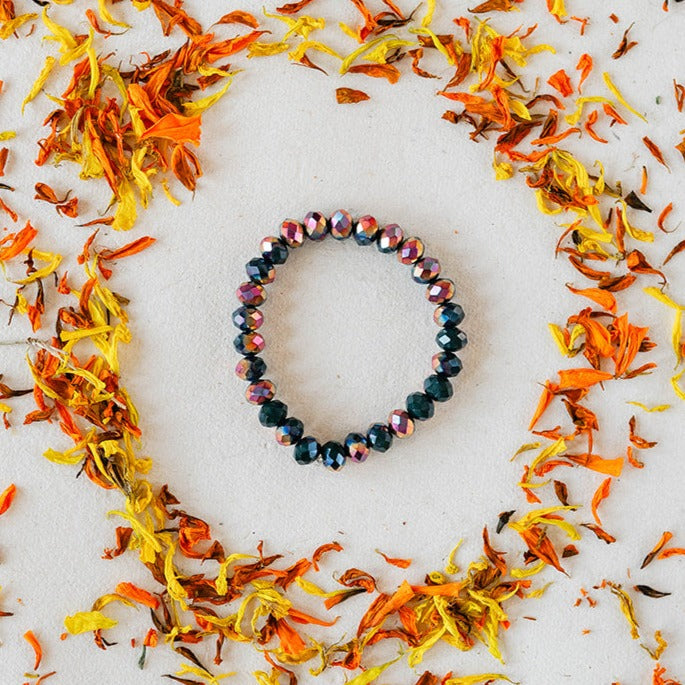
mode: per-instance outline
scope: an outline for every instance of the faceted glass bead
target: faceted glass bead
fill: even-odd
[[[427,286],[426,292],[426,296],[429,301],[436,304],[440,304],[449,300],[454,296],[455,290],[455,284],[449,279],[438,279]]]
[[[354,228],[354,238],[357,243],[358,244],[363,246],[372,244],[376,238],[378,233],[378,223],[374,217],[367,215],[365,215],[358,220]]]
[[[305,465],[313,463],[318,458],[321,448],[317,440],[313,436],[308,436],[303,438],[295,445],[294,454],[294,459],[298,464]]]
[[[376,423],[370,427],[367,433],[367,441],[370,448],[380,452],[385,452],[392,446],[393,436],[386,424]]]
[[[300,246],[304,243],[305,233],[304,229],[301,223],[291,219],[287,219],[281,223],[280,234],[281,236],[289,248],[296,248]]]
[[[453,394],[453,388],[450,382],[446,377],[438,375],[432,375],[424,380],[424,390],[429,397],[436,402],[443,402],[449,400]]]
[[[256,332],[245,332],[238,335],[234,340],[234,346],[237,352],[244,356],[251,355],[255,355],[261,352],[265,346],[265,341],[262,335]]]
[[[306,234],[312,241],[320,241],[324,239],[328,231],[328,222],[325,216],[319,212],[309,212],[305,217],[303,223]]]
[[[256,381],[265,373],[267,366],[263,359],[259,357],[245,357],[238,362],[235,369],[235,373],[241,380],[252,381]]]
[[[458,303],[448,302],[437,307],[434,313],[434,319],[435,323],[442,327],[449,328],[458,326],[464,320],[464,313],[463,309]]]
[[[324,444],[321,449],[322,463],[327,467],[336,471],[340,469],[344,466],[346,460],[345,451],[342,445],[337,442],[331,441]]]
[[[286,419],[283,423],[276,428],[276,439],[281,445],[286,446],[294,445],[299,442],[303,435],[304,429],[303,423],[298,419],[290,417]]]
[[[388,224],[378,233],[377,246],[379,251],[383,253],[389,253],[397,251],[402,243],[403,237],[403,230],[396,224]]]
[[[283,423],[287,417],[288,408],[284,403],[278,400],[271,400],[261,405],[259,413],[259,420],[262,425],[266,427],[276,427]]]
[[[467,337],[465,333],[458,328],[454,327],[455,328],[444,328],[439,331],[436,337],[436,342],[442,349],[453,352],[458,351],[465,347],[467,343]]]
[[[270,236],[263,239],[260,243],[260,249],[264,258],[276,265],[284,264],[286,262],[288,255],[288,249],[281,239],[273,236]]]
[[[426,257],[416,263],[413,270],[412,276],[415,281],[419,283],[430,283],[438,277],[440,273],[440,265],[437,259]]]
[[[242,331],[249,331],[258,329],[262,324],[264,320],[264,317],[261,311],[253,307],[242,306],[234,311],[232,315],[233,324]]]
[[[240,285],[237,290],[236,293],[238,299],[242,304],[250,306],[260,306],[266,299],[266,293],[263,287],[259,284],[251,282],[245,282]]]
[[[432,359],[432,366],[434,371],[438,374],[447,377],[456,377],[461,371],[463,366],[461,360],[451,352],[445,351],[444,352],[436,353]]]
[[[407,397],[406,404],[409,416],[413,419],[422,421],[431,418],[434,414],[434,405],[433,400],[424,393],[417,392],[411,394]]]
[[[366,438],[361,433],[349,433],[344,441],[345,449],[349,458],[358,463],[365,461],[369,454],[369,449]]]
[[[248,401],[252,404],[261,405],[273,399],[275,391],[275,386],[270,380],[262,379],[249,385],[245,394]]]
[[[401,410],[395,410],[390,413],[388,421],[390,429],[395,436],[399,438],[405,438],[411,436],[414,431],[414,423],[407,411]]]
[[[416,263],[423,256],[424,250],[423,242],[417,238],[409,238],[403,242],[398,251],[398,259],[402,264],[409,265]]]
[[[346,210],[337,210],[332,216],[330,220],[330,232],[333,237],[338,240],[349,238],[352,233],[353,227],[353,221],[351,216]]]
[[[246,271],[248,278],[254,282],[260,284],[268,284],[273,282],[275,278],[275,269],[272,263],[266,260],[262,257],[251,259],[246,265]]]

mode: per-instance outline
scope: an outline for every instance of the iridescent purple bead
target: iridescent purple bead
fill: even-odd
[[[403,230],[396,224],[388,224],[379,232],[377,240],[377,247],[380,252],[385,253],[391,253],[397,251],[401,245],[403,240]]]
[[[427,285],[426,296],[429,301],[436,304],[441,304],[449,300],[454,296],[455,290],[455,284],[449,279],[439,279]]]
[[[451,352],[447,351],[443,351],[432,356],[432,367],[436,374],[446,377],[455,377],[462,371],[462,363],[460,359]]]
[[[265,341],[263,337],[260,333],[250,331],[239,334],[234,340],[234,348],[242,355],[254,355],[259,353],[265,348]]]
[[[346,459],[345,452],[343,446],[337,442],[331,441],[324,444],[321,449],[322,463],[327,467],[336,471],[340,469],[344,466]]]
[[[320,241],[324,239],[328,231],[328,222],[326,217],[322,213],[314,211],[315,212],[309,212],[305,217],[303,223],[305,231],[309,239],[316,241]]]
[[[296,248],[300,246],[304,243],[305,233],[303,226],[300,222],[291,219],[287,219],[281,223],[280,234],[281,236],[289,248]]]
[[[236,375],[242,380],[251,381],[255,381],[261,378],[265,372],[267,367],[263,359],[259,357],[245,357],[238,362],[235,368]]]
[[[259,284],[268,284],[273,282],[275,278],[275,269],[272,263],[261,257],[250,259],[250,261],[246,264],[246,272],[249,279],[253,282]]]
[[[278,443],[284,446],[289,446],[294,445],[299,442],[303,435],[304,429],[303,423],[298,419],[292,417],[287,419],[276,429],[275,433],[276,439]]]
[[[376,238],[378,233],[378,223],[376,219],[369,215],[365,215],[358,220],[354,228],[354,238],[357,244],[364,246],[372,244]]]
[[[349,433],[345,439],[344,444],[347,454],[352,461],[359,463],[365,461],[369,454],[369,448],[365,436],[358,433]]]
[[[270,380],[262,379],[248,385],[245,395],[247,400],[252,404],[261,405],[273,399],[275,392],[275,386]]]
[[[337,210],[332,216],[330,220],[330,232],[333,238],[337,240],[341,240],[349,238],[351,236],[353,228],[353,221],[351,216],[346,210]]]
[[[258,306],[264,303],[266,299],[266,293],[264,288],[259,284],[251,282],[244,282],[237,288],[236,295],[238,299],[242,304],[250,306]]]
[[[414,422],[407,411],[401,410],[394,410],[389,414],[388,422],[391,432],[397,437],[402,439],[411,436],[414,431]]]
[[[233,312],[232,317],[233,324],[242,331],[249,331],[258,329],[263,324],[264,316],[260,310],[253,307],[241,306]]]
[[[260,244],[260,248],[263,258],[275,265],[280,265],[286,262],[288,255],[288,248],[281,239],[273,236],[263,238]]]
[[[433,319],[437,325],[447,328],[458,326],[464,319],[464,310],[459,304],[451,302],[447,302],[436,308]]]
[[[417,238],[409,238],[403,242],[397,253],[398,259],[402,264],[409,265],[416,263],[423,256],[424,250],[423,242]]]
[[[440,271],[440,265],[438,260],[430,257],[425,257],[416,263],[413,269],[412,276],[415,281],[419,283],[426,284],[431,282],[438,278]]]

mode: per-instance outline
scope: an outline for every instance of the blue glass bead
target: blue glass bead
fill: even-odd
[[[440,265],[438,260],[430,257],[425,257],[416,263],[413,269],[412,276],[414,280],[419,283],[426,284],[435,280],[440,275]]]
[[[253,307],[242,306],[233,312],[232,317],[233,324],[242,331],[252,331],[258,329],[262,324],[264,320],[264,317],[261,311]]]
[[[255,283],[260,284],[268,284],[273,282],[275,278],[275,269],[272,263],[266,260],[262,257],[258,257],[250,260],[246,265],[246,272],[249,279]]]
[[[464,310],[458,303],[448,302],[437,307],[434,313],[434,320],[437,325],[446,328],[453,328],[459,325],[464,320]]]
[[[378,233],[378,223],[374,217],[367,215],[365,215],[358,220],[354,228],[354,239],[358,245],[364,246],[372,244],[376,238]]]
[[[423,421],[433,417],[434,413],[434,404],[432,399],[425,394],[420,392],[411,393],[407,398],[406,403],[408,413],[411,418],[416,420]]]
[[[302,438],[296,445],[294,451],[294,459],[298,464],[305,465],[312,463],[318,458],[321,449],[317,440],[313,436],[308,436]]]
[[[247,400],[252,404],[261,405],[273,399],[275,392],[275,386],[270,380],[262,379],[251,384],[248,387],[245,394]]]
[[[385,452],[392,446],[393,437],[389,430],[388,426],[377,422],[370,427],[367,433],[367,441],[371,449],[380,452]]]
[[[450,352],[444,351],[445,352],[436,353],[432,359],[432,366],[434,371],[438,374],[447,377],[455,377],[462,371],[462,362],[457,356]]]
[[[409,238],[403,242],[397,253],[398,259],[402,264],[409,265],[415,264],[423,256],[424,250],[423,242],[417,238]]]
[[[243,357],[237,364],[235,370],[236,375],[242,380],[251,381],[256,381],[262,377],[266,370],[267,366],[263,359],[259,357]]]
[[[260,243],[260,249],[262,253],[262,257],[275,265],[280,265],[286,262],[288,255],[288,248],[281,239],[273,236],[270,236],[263,239]]]
[[[442,349],[453,352],[463,349],[467,343],[467,337],[465,333],[458,328],[454,327],[455,328],[444,328],[439,331],[436,337],[436,342]]]
[[[351,216],[346,210],[337,210],[332,216],[330,220],[330,232],[333,238],[340,240],[346,239],[351,236],[353,228],[353,221]]]
[[[340,443],[333,441],[329,441],[323,445],[321,449],[322,463],[327,467],[336,471],[340,469],[344,466],[346,459],[344,447]]]
[[[319,212],[309,212],[305,217],[303,223],[304,228],[307,235],[312,241],[320,241],[324,239],[328,231],[328,222],[325,216]]]
[[[238,335],[234,340],[234,346],[237,352],[245,356],[258,354],[265,348],[265,341],[261,334],[254,332],[245,332]]]
[[[432,375],[424,380],[424,391],[430,398],[436,402],[444,402],[450,399],[453,394],[453,388],[451,383],[446,377],[438,375]]]
[[[282,402],[278,400],[271,400],[261,405],[259,413],[259,420],[262,425],[266,427],[276,427],[283,423],[287,417],[288,407]]]
[[[428,285],[426,291],[426,296],[430,303],[441,304],[450,300],[455,295],[455,284],[449,279],[441,279],[436,280]]]
[[[304,429],[303,423],[298,419],[291,417],[282,422],[283,423],[276,428],[276,439],[281,445],[286,446],[293,445],[300,441],[303,435]]]
[[[377,240],[377,248],[382,253],[391,253],[397,251],[403,240],[403,230],[396,224],[388,224],[379,232]]]
[[[359,463],[365,461],[369,454],[369,448],[365,436],[359,433],[351,433],[346,436],[344,443],[347,454],[352,461]]]

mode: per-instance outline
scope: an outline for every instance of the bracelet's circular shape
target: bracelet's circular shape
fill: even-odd
[[[309,464],[319,460],[328,468],[337,471],[349,460],[360,463],[366,460],[371,451],[386,452],[391,446],[394,438],[406,438],[413,434],[416,421],[425,421],[434,415],[435,403],[447,401],[454,394],[451,380],[461,372],[462,362],[455,354],[467,344],[466,334],[458,328],[464,317],[461,305],[451,301],[456,290],[453,281],[441,277],[439,260],[424,256],[424,244],[420,239],[413,237],[404,238],[403,230],[395,223],[381,228],[374,217],[367,215],[354,220],[346,210],[338,210],[329,218],[319,212],[309,212],[301,222],[289,218],[282,222],[279,236],[265,237],[260,244],[261,256],[250,260],[246,265],[247,280],[238,287],[236,294],[241,306],[232,313],[232,322],[240,331],[234,341],[234,347],[242,356],[235,369],[238,377],[249,382],[245,397],[249,402],[259,406],[259,421],[264,427],[276,428],[276,439],[282,445],[294,447],[294,460],[300,464]],[[411,393],[406,400],[406,408],[391,411],[386,422],[373,423],[365,433],[351,432],[341,442],[331,441],[321,445],[316,438],[306,435],[302,421],[288,415],[288,407],[275,397],[275,385],[264,377],[267,365],[259,355],[265,347],[265,340],[258,330],[264,322],[264,315],[259,308],[266,300],[265,286],[274,281],[276,274],[275,266],[286,262],[290,250],[302,246],[307,239],[316,242],[324,240],[328,234],[338,241],[352,238],[360,246],[375,244],[381,253],[395,254],[400,263],[411,267],[413,280],[426,286],[426,298],[435,306],[434,321],[440,328],[435,339],[441,350],[432,356],[433,373],[425,379],[422,392]]]

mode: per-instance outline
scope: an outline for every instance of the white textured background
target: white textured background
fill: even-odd
[[[408,76],[394,86],[361,77],[330,77],[292,65],[282,56],[248,62],[229,95],[205,116],[200,154],[205,172],[195,199],[185,195],[182,208],[172,208],[160,194],[128,237],[100,231],[101,244],[119,244],[145,233],[159,238],[153,249],[118,265],[112,287],[129,298],[135,342],[122,352],[124,378],[142,414],[145,450],[155,459],[152,481],[168,484],[190,512],[206,517],[229,550],[251,552],[262,538],[268,552],[288,552],[293,560],[334,539],[345,545],[345,554],[331,555],[318,582],[331,586],[330,573],[355,565],[381,576],[381,589],[391,590],[404,574],[384,564],[374,549],[415,559],[407,577],[419,583],[425,571],[442,568],[449,549],[464,536],[463,564],[479,555],[482,524],[493,529],[500,511],[522,505],[515,485],[522,467],[507,460],[521,443],[542,381],[563,364],[545,326],[583,306],[563,285],[582,284],[565,261],[552,256],[558,233],[553,217],[541,216],[519,177],[503,184],[493,181],[490,143],[469,143],[466,130],[439,119],[449,103],[433,96],[437,83]],[[245,263],[285,216],[300,217],[311,208],[330,213],[340,207],[395,223],[421,238],[457,284],[470,342],[454,397],[408,441],[338,474],[298,466],[259,423],[231,369],[237,360],[229,317]],[[609,547],[587,535],[578,558],[566,562],[571,578],[557,577],[543,599],[510,605],[515,624],[502,641],[507,665],[496,664],[482,647],[464,655],[444,647],[433,650],[424,665],[437,673],[502,670],[525,685],[647,683],[651,661],[630,635],[614,597],[596,591],[597,609],[572,608],[580,588],[608,580],[646,583],[674,593],[669,599],[638,599],[638,615],[646,640],[659,627],[672,645],[664,661],[681,678],[685,671],[683,561],[667,559],[637,575],[640,560],[665,529],[673,529],[685,545],[684,410],[679,406],[661,415],[638,414],[641,434],[659,440],[642,473],[627,468],[602,508],[605,525],[620,541]],[[265,356],[280,399],[321,439],[334,439],[381,419],[429,374],[435,327],[422,292],[395,259],[371,249],[331,241],[294,252],[268,292]],[[104,518],[121,500],[40,457],[46,447],[68,447],[55,426],[19,427],[22,403],[16,402],[15,429],[0,434],[0,487],[14,480],[21,489],[14,506],[0,521],[0,578],[3,608],[16,614],[0,621],[0,683],[19,683],[33,659],[20,635],[32,628],[45,644],[45,669],[58,669],[54,684],[157,683],[178,664],[163,648],[151,651],[142,673],[127,640],[147,630],[146,612],[120,611],[119,646],[100,653],[85,636],[59,643],[63,616],[81,610],[120,581],[147,582],[135,558],[101,561],[102,548],[112,544],[115,522]],[[522,12],[492,19],[497,28],[540,22],[538,38],[562,48],[535,58],[531,73],[572,70],[582,52],[592,53],[598,65],[583,94],[605,94],[599,74],[606,68],[649,123],[611,130],[609,147],[585,139],[574,148],[589,165],[600,156],[610,178],[637,190],[642,163],[652,170],[649,203],[657,210],[683,195],[683,161],[669,152],[673,174],[658,166],[638,143],[645,133],[670,152],[685,121],[674,112],[671,79],[684,80],[682,40],[685,8],[675,4],[667,16],[656,2],[568,2],[570,13],[593,18],[585,38],[543,15],[542,0],[529,0]],[[7,180],[18,188],[8,200],[40,229],[39,243],[74,257],[88,234],[32,200],[34,182],[45,181],[60,191],[75,187],[87,220],[106,207],[107,190],[79,182],[74,168],[33,168],[37,129],[52,105],[39,97],[21,119],[18,106],[45,57],[35,38],[0,44],[0,75],[6,91],[0,100],[0,130],[18,130]],[[625,451],[630,400],[676,403],[668,386],[670,313],[636,290],[629,297],[638,322],[653,326],[660,372],[631,383],[612,384],[591,403],[603,425],[597,451],[610,458]],[[164,48],[155,20],[142,13],[125,38],[110,39],[121,55]],[[227,646],[225,666],[244,684],[264,661],[244,646]],[[14,386],[28,383],[21,346],[0,347],[0,367]],[[239,3],[197,0],[187,6],[207,24]],[[373,96],[370,102],[344,107],[334,103],[338,84],[361,88]],[[617,63],[608,58],[631,21],[640,45]],[[339,608],[341,637],[361,614],[366,599],[354,599]],[[588,500],[601,478],[581,473],[568,478],[571,490]],[[355,21],[345,4],[313,4],[310,14]],[[648,249],[654,264],[680,239],[679,232]],[[681,257],[672,262],[673,295],[685,296]],[[30,334],[22,321],[1,331],[3,341],[20,340]],[[451,9],[435,16],[438,27],[465,10],[465,3],[449,3]],[[415,682],[402,665],[380,682]],[[52,16],[70,26],[76,7],[55,8]],[[342,683],[342,673],[332,672],[317,682]],[[606,16],[613,10],[621,17],[617,27]],[[48,92],[59,93],[62,85],[50,81]]]

